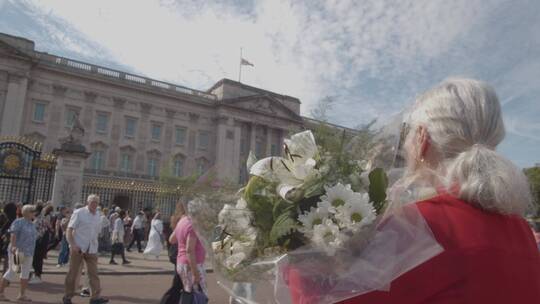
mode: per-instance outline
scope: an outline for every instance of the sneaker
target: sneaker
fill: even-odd
[[[29,284],[38,284],[42,283],[42,279],[41,281],[40,277],[36,276],[34,276],[29,280]]]
[[[129,248],[126,249],[127,252],[131,252],[131,249]]]
[[[123,265],[131,264],[131,262],[127,260],[126,260],[122,262],[122,266]]]
[[[108,263],[112,265],[117,265],[117,263],[113,260],[112,260]]]
[[[56,267],[59,268],[63,267],[65,265],[61,264],[57,264]]]
[[[20,295],[15,299],[19,302],[32,302],[32,301],[29,297],[21,295]]]
[[[62,304],[73,304],[71,300],[72,299],[70,299],[63,297],[62,300]]]
[[[102,298],[91,299],[89,302],[89,304],[101,304],[108,303],[109,301],[109,299],[104,298],[100,297]]]
[[[90,295],[90,290],[87,288],[83,288],[81,291],[80,296],[83,297],[90,297],[91,293]]]

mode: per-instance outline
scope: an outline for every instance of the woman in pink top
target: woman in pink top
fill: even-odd
[[[205,250],[201,242],[195,232],[193,228],[191,219],[186,212],[186,208],[183,203],[179,202],[176,206],[176,214],[179,220],[174,231],[169,238],[169,243],[178,245],[177,266],[177,271],[182,281],[184,291],[191,292],[194,285],[198,285],[203,292],[207,294],[204,263],[205,259]],[[196,271],[191,270],[196,269]]]

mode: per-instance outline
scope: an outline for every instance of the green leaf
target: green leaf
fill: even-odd
[[[275,221],[270,232],[270,241],[275,244],[277,244],[278,240],[283,237],[293,232],[297,227],[295,220],[290,216],[293,215],[289,212],[285,212],[278,216]]]
[[[370,181],[368,194],[369,192],[370,201],[373,202],[375,208],[378,214],[384,206],[386,199],[386,190],[388,186],[388,179],[383,169],[379,168],[376,168],[369,173],[369,181]]]
[[[250,179],[244,191],[244,198],[247,202],[247,206],[254,214],[254,225],[259,228],[263,233],[268,231],[271,229],[273,220],[273,208],[274,208],[271,196],[265,194],[266,187],[271,187],[271,184],[259,177],[253,175]]]

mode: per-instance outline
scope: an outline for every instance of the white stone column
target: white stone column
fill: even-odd
[[[73,152],[61,149],[53,151],[57,158],[57,165],[54,179],[52,201],[54,206],[64,205],[73,207],[77,203],[85,203],[82,197],[83,177],[83,173],[85,165],[85,161],[89,154],[85,152]]]
[[[223,115],[216,118],[217,125],[216,130],[216,159],[215,168],[218,179],[223,180],[230,180],[233,182],[237,182],[237,178],[238,156],[235,155],[240,153],[236,148],[236,141],[239,140],[236,136],[234,129],[230,125],[230,121],[229,117]]]
[[[28,79],[26,76],[12,73],[9,73],[8,78],[8,84],[6,98],[4,105],[3,114],[0,129],[0,135],[20,135],[22,123],[23,123],[23,112],[26,98],[28,83]]]

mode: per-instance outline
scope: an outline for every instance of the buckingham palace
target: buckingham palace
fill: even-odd
[[[292,132],[318,122],[300,115],[301,101],[297,98],[272,92],[228,79],[221,79],[205,92],[112,69],[37,51],[33,41],[0,33],[0,136],[17,136],[40,144],[43,154],[51,153],[59,144],[59,139],[66,137],[76,120],[85,129],[82,143],[89,155],[84,161],[83,196],[91,192],[99,192],[105,205],[114,204],[133,209],[151,206],[157,191],[155,185],[161,171],[166,166],[178,177],[204,174],[212,169],[217,178],[239,183],[247,180],[245,162],[251,150],[259,158],[271,155],[280,155],[282,151],[282,140]]]

